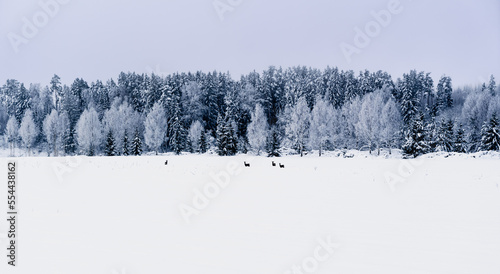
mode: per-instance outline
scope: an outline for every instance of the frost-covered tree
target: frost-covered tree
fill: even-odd
[[[167,128],[167,119],[165,115],[165,110],[160,102],[156,102],[148,114],[145,121],[145,136],[144,134],[146,144],[150,149],[154,150],[157,155],[158,152],[165,139],[166,132]]]
[[[387,148],[389,149],[389,153],[391,153],[391,148],[396,146],[400,139],[402,127],[402,117],[400,112],[394,99],[390,98],[385,104],[383,108],[380,116],[381,122],[381,133],[382,137],[381,140],[385,143]]]
[[[31,84],[29,89],[31,110],[33,111],[33,117],[36,127],[43,130],[43,122],[47,115],[49,115],[54,108],[53,102],[52,101],[53,99],[50,93],[50,91],[47,87],[41,88],[39,84]],[[37,142],[41,141],[39,137]]]
[[[365,95],[361,102],[361,108],[359,114],[359,120],[355,125],[356,135],[363,144],[367,145],[371,153],[372,149],[376,148],[379,155],[380,153],[380,147],[385,143],[390,150],[391,147],[397,138],[400,131],[402,120],[400,113],[394,100],[388,90],[382,89]]]
[[[342,144],[343,148],[353,148],[360,149],[360,137],[356,133],[356,125],[358,124],[362,105],[362,102],[359,96],[354,98],[349,102],[345,104],[342,108],[342,117],[341,121],[342,127]]]
[[[32,112],[31,110],[27,110],[24,115],[22,119],[21,124],[19,129],[19,133],[23,142],[24,146],[28,149],[28,155],[32,154],[31,153],[31,150],[38,135],[38,129],[35,124],[33,118]]]
[[[489,118],[491,118],[493,114],[498,113],[500,113],[500,96],[488,96],[489,100],[487,116]],[[489,120],[487,119],[486,119],[487,121]]]
[[[51,149],[55,157],[59,154],[57,149],[59,145],[60,140],[62,136],[62,131],[63,129],[61,125],[59,115],[57,110],[53,109],[51,113],[47,115],[43,122],[43,132],[49,146],[49,156]]]
[[[204,111],[206,113],[206,106],[202,102],[202,92],[201,85],[195,81],[190,81],[183,86],[182,91],[182,97],[184,104],[185,109],[189,111],[186,112],[186,120],[192,124],[193,122],[202,120]]]
[[[194,121],[191,125],[189,131],[188,138],[190,142],[192,152],[201,152],[200,145],[202,140],[201,140],[204,130],[203,126],[200,121]]]
[[[105,132],[111,131],[115,139],[116,144],[115,144],[117,148],[123,148],[123,141],[125,138],[126,132],[133,132],[137,128],[142,128],[143,124],[142,117],[138,112],[134,111],[132,107],[125,101],[123,102],[119,99],[115,99],[109,109],[105,111],[102,121]],[[116,154],[119,154],[120,151],[116,150]]]
[[[309,133],[309,143],[312,149],[318,149],[319,156],[322,156],[323,149],[325,148],[328,142],[331,138],[330,134],[332,133],[331,128],[332,130],[334,119],[333,106],[329,104],[326,100],[318,96],[314,107],[311,113],[311,119]]]
[[[362,100],[361,109],[359,115],[359,121],[355,124],[356,134],[360,139],[361,142],[367,145],[371,154],[373,148],[376,146],[379,152],[380,145],[382,140],[382,120],[380,116],[384,107],[384,100],[382,91],[376,91],[365,95]]]
[[[489,151],[499,151],[500,149],[500,133],[499,122],[495,113],[494,113],[491,118],[489,122],[483,125],[481,135],[482,135],[481,144],[481,149]]]
[[[286,124],[285,131],[288,141],[291,146],[296,149],[302,158],[308,140],[310,120],[310,111],[306,100],[303,96],[302,98],[300,98],[295,106],[287,108],[285,111],[287,117],[289,117],[288,123]]]
[[[248,126],[247,131],[247,136],[249,144],[253,151],[259,155],[261,151],[265,149],[266,145],[266,139],[268,135],[268,125],[266,116],[262,107],[260,104],[257,104],[253,113],[251,113],[251,122]]]
[[[109,130],[107,136],[106,136],[105,155],[108,156],[115,156],[115,149],[116,151],[115,143],[115,139],[111,130]]]
[[[340,108],[334,108],[332,112],[332,123],[328,134],[330,138],[328,141],[332,145],[332,149],[336,149],[343,148],[345,144],[346,143],[344,139],[346,127],[346,120],[342,113],[342,109]]]
[[[16,144],[19,138],[19,126],[17,120],[14,116],[10,116],[10,117],[7,123],[6,130],[7,141],[9,144],[10,150],[10,154],[11,156],[15,156],[15,150]]]
[[[94,156],[98,152],[103,138],[102,125],[99,119],[98,114],[95,109],[91,107],[90,109],[85,109],[77,123],[76,128],[77,141],[79,146],[80,150],[90,156]]]
[[[490,93],[480,92],[473,92],[469,94],[465,100],[462,110],[462,120],[465,124],[467,139],[468,147],[467,152],[475,152],[480,148],[481,144],[481,129],[483,124],[487,121],[489,114],[490,103],[492,100]]]

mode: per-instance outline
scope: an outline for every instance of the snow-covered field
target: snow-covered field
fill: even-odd
[[[497,154],[456,156],[448,157],[442,154],[427,156],[415,161],[381,157],[368,157],[365,152],[352,158],[307,156],[303,158],[292,156],[274,159],[286,168],[272,167],[270,158],[243,156],[227,157],[186,155],[172,156],[48,158],[44,157],[18,158],[19,241],[17,268],[9,267],[5,255],[0,258],[0,273],[144,274],[155,273],[197,274],[204,273],[224,274],[315,273],[365,273],[369,274],[434,273],[500,273],[500,161]],[[6,182],[0,190],[1,212],[0,237],[6,233]],[[6,158],[1,159],[1,177],[6,179]],[[0,242],[4,251],[7,243],[5,237]],[[243,161],[250,162],[250,168],[244,168]]]

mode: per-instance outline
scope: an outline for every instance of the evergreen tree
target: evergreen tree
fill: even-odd
[[[115,156],[115,151],[116,149],[115,144],[115,140],[114,138],[111,130],[109,130],[107,136],[106,140],[105,153],[106,156]]]
[[[200,101],[201,100],[202,105],[204,105],[203,112],[203,121],[206,129],[212,132],[216,132],[217,126],[217,118],[220,113],[223,113],[224,101],[224,94],[221,93],[218,87],[219,85],[219,80],[216,72],[212,72],[214,73],[209,73],[203,76],[201,91],[202,90]]]
[[[9,116],[7,113],[7,110],[5,106],[4,102],[0,102],[0,133],[1,133],[5,132],[7,123],[10,117]],[[2,101],[2,97],[1,86],[0,89],[0,101]]]
[[[102,120],[105,111],[110,108],[110,102],[107,89],[101,81],[97,80],[96,82],[91,84],[91,86],[88,90],[84,97],[84,106],[88,106],[92,104],[95,108],[98,114],[100,119]],[[119,136],[113,135],[117,138]]]
[[[67,112],[64,112],[60,114],[60,123],[61,131],[60,129],[61,137],[61,146],[62,152],[63,150],[66,155],[68,155],[75,152],[75,148],[74,131],[71,127],[71,123]]]
[[[497,90],[495,79],[493,75],[491,75],[490,80],[488,85],[488,89],[491,95],[494,96],[496,95],[496,88]]]
[[[122,155],[127,156],[129,155],[129,149],[128,134],[126,130],[125,129],[125,133],[123,138],[122,151]]]
[[[285,105],[285,93],[284,91],[286,82],[284,78],[282,68],[277,69],[273,65],[266,70],[262,73],[261,83],[258,88],[258,99],[262,106],[267,117],[267,120],[270,126],[277,124],[280,112],[284,109]]]
[[[142,154],[142,141],[139,134],[139,131],[136,129],[134,136],[134,138],[132,144],[132,154],[136,156],[138,156]]]
[[[180,120],[175,118],[173,122],[172,120],[171,128],[171,132],[169,142],[171,149],[175,152],[178,156],[185,147],[187,140],[186,135],[187,135],[185,130]]]
[[[408,74],[404,74],[402,80],[398,80],[397,90],[400,95],[400,99],[401,109],[401,113],[403,117],[404,126],[405,130],[409,129],[412,125],[413,122],[419,114],[428,114],[429,111],[433,104],[432,100],[433,96],[433,81],[429,74],[430,73],[418,72],[413,70]]]
[[[404,89],[402,93],[401,111],[403,115],[403,120],[406,126],[412,125],[411,124],[411,122],[416,114],[418,110],[417,105],[417,101],[414,94],[409,90]]]
[[[423,154],[427,153],[429,147],[426,141],[424,128],[423,123],[423,114],[418,114],[417,119],[412,122],[411,126],[406,135],[406,141],[402,148],[405,157],[416,157]]]
[[[54,101],[56,110],[60,111],[60,101],[63,94],[62,92],[63,90],[61,84],[60,77],[57,75],[55,73],[50,82],[50,92],[52,93],[53,101]]]
[[[273,126],[269,132],[268,136],[266,140],[266,152],[268,153],[268,157],[280,157],[281,155],[281,140],[280,135],[276,127],[277,126]]]
[[[60,107],[60,112],[66,112],[68,116],[70,123],[70,127],[72,130],[75,126],[80,116],[80,114],[78,102],[76,95],[74,95],[69,87],[65,86],[63,86],[62,96],[59,103]]]
[[[18,93],[14,96],[16,96],[16,111],[15,113],[16,117],[21,118],[26,112],[26,111],[30,109],[30,99],[29,94],[27,90],[24,85],[24,84],[21,83],[19,90],[18,88]]]
[[[207,152],[208,148],[208,146],[206,136],[207,135],[205,130],[204,129],[201,133],[199,143],[199,152],[202,153],[202,154]]]
[[[182,119],[183,115],[182,114],[181,97],[180,93],[181,87],[177,87],[171,95],[172,97],[168,104],[168,108],[169,116],[168,124],[169,132],[168,130],[169,143],[171,150],[175,152],[178,156],[186,146],[187,140],[187,132],[184,126]]]
[[[248,149],[249,145],[247,139],[243,136],[242,136],[237,139],[237,151],[241,153],[246,154],[248,153]]]
[[[424,126],[424,130],[425,142],[427,144],[428,148],[426,152],[424,153],[430,153],[434,152],[438,149],[439,143],[438,144],[439,138],[439,125],[435,122],[435,118],[431,117],[430,121],[426,122],[428,123],[423,122]]]
[[[76,129],[68,129],[64,134],[64,151],[66,155],[68,155],[76,152],[76,146],[77,148],[76,140],[75,135],[76,137]]]
[[[496,113],[494,113],[491,118],[489,122],[484,124],[482,130],[481,149],[489,151],[496,151],[500,150],[500,135],[499,122],[497,118]]]
[[[217,119],[216,143],[217,148],[217,152],[219,156],[223,156],[227,155],[226,147],[227,145],[226,127],[225,122],[221,116],[219,115]]]
[[[463,126],[464,125],[460,124],[456,132],[454,142],[454,152],[463,153],[467,152],[466,151],[465,130],[464,132]]]
[[[218,119],[217,128],[216,139],[217,151],[218,155],[223,156],[228,156],[235,155],[237,151],[237,140],[235,134],[235,132],[233,128],[232,121],[228,121],[224,118],[219,115]]]
[[[70,91],[73,96],[72,95],[74,101],[76,114],[79,117],[87,107],[91,107],[84,104],[84,96],[89,88],[88,84],[87,83],[84,79],[76,78],[72,84],[70,88]]]
[[[439,126],[437,140],[437,144],[439,148],[443,151],[450,152],[454,150],[454,137],[453,126],[454,128],[453,120],[449,119],[448,121],[442,120]]]
[[[236,154],[238,150],[238,140],[236,134],[235,128],[236,128],[235,124],[236,124],[233,120],[229,120],[231,121],[226,122],[226,127],[227,145],[226,147],[227,155],[231,156]]]
[[[437,98],[436,107],[438,112],[440,112],[452,107],[453,105],[453,100],[451,96],[453,91],[452,89],[451,78],[446,76],[443,76],[438,83],[437,88]]]
[[[3,94],[2,98],[5,102],[7,108],[7,112],[9,116],[13,115],[20,124],[25,112],[30,108],[30,95],[28,91],[23,84],[18,82],[17,80],[9,79],[6,83],[1,89]]]

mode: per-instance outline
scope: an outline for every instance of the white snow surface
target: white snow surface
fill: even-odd
[[[291,156],[272,158],[247,156],[221,157],[210,155],[171,155],[128,157],[32,157],[12,158],[18,163],[18,267],[7,266],[7,256],[0,256],[0,273],[144,274],[149,273],[204,274],[247,274],[290,273],[294,266],[300,267],[300,273],[319,273],[366,274],[500,273],[500,158],[498,153],[455,154],[441,153],[429,154],[416,160],[401,160],[399,151],[377,157],[364,152],[348,151],[354,158],[335,157],[339,152],[327,153],[326,157],[316,157],[317,153],[303,157]],[[179,209],[179,205],[193,206],[196,190],[203,192],[207,186],[217,186],[213,174],[228,183],[208,199],[208,205],[186,221]],[[6,254],[6,206],[7,189],[6,178],[0,189],[0,245]],[[336,243],[333,254],[316,265],[311,263],[320,239],[329,239]],[[1,161],[0,177],[7,178],[7,160],[4,156]],[[392,186],[387,181],[388,176],[400,176]],[[272,160],[285,165],[283,169],[271,165]],[[232,170],[227,165],[236,167],[236,174],[224,176]],[[248,169],[244,167],[243,160],[252,164]]]

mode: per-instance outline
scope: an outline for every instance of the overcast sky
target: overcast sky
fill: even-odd
[[[500,83],[500,1],[496,0],[421,0],[417,1],[401,0],[398,6],[390,0],[288,0],[284,1],[256,0],[218,0],[219,12],[215,9],[213,0],[134,0],[59,0],[59,10],[50,9],[48,14],[39,2],[52,2],[57,0],[0,0],[0,84],[11,78],[27,83],[33,82],[47,84],[54,73],[58,74],[64,83],[69,84],[78,76],[89,82],[114,78],[122,71],[169,73],[193,71],[229,71],[236,80],[242,74],[255,70],[259,72],[272,65],[285,67],[303,65],[322,69],[328,66],[336,66],[344,70],[383,70],[390,73],[394,80],[412,69],[428,71],[436,79],[445,74],[451,76],[455,85],[476,84],[494,74]],[[395,5],[388,24],[375,23],[372,11],[388,10],[390,4]],[[366,33],[366,26],[372,38],[355,46],[355,27]],[[354,54],[344,54],[341,45],[356,49]]]

